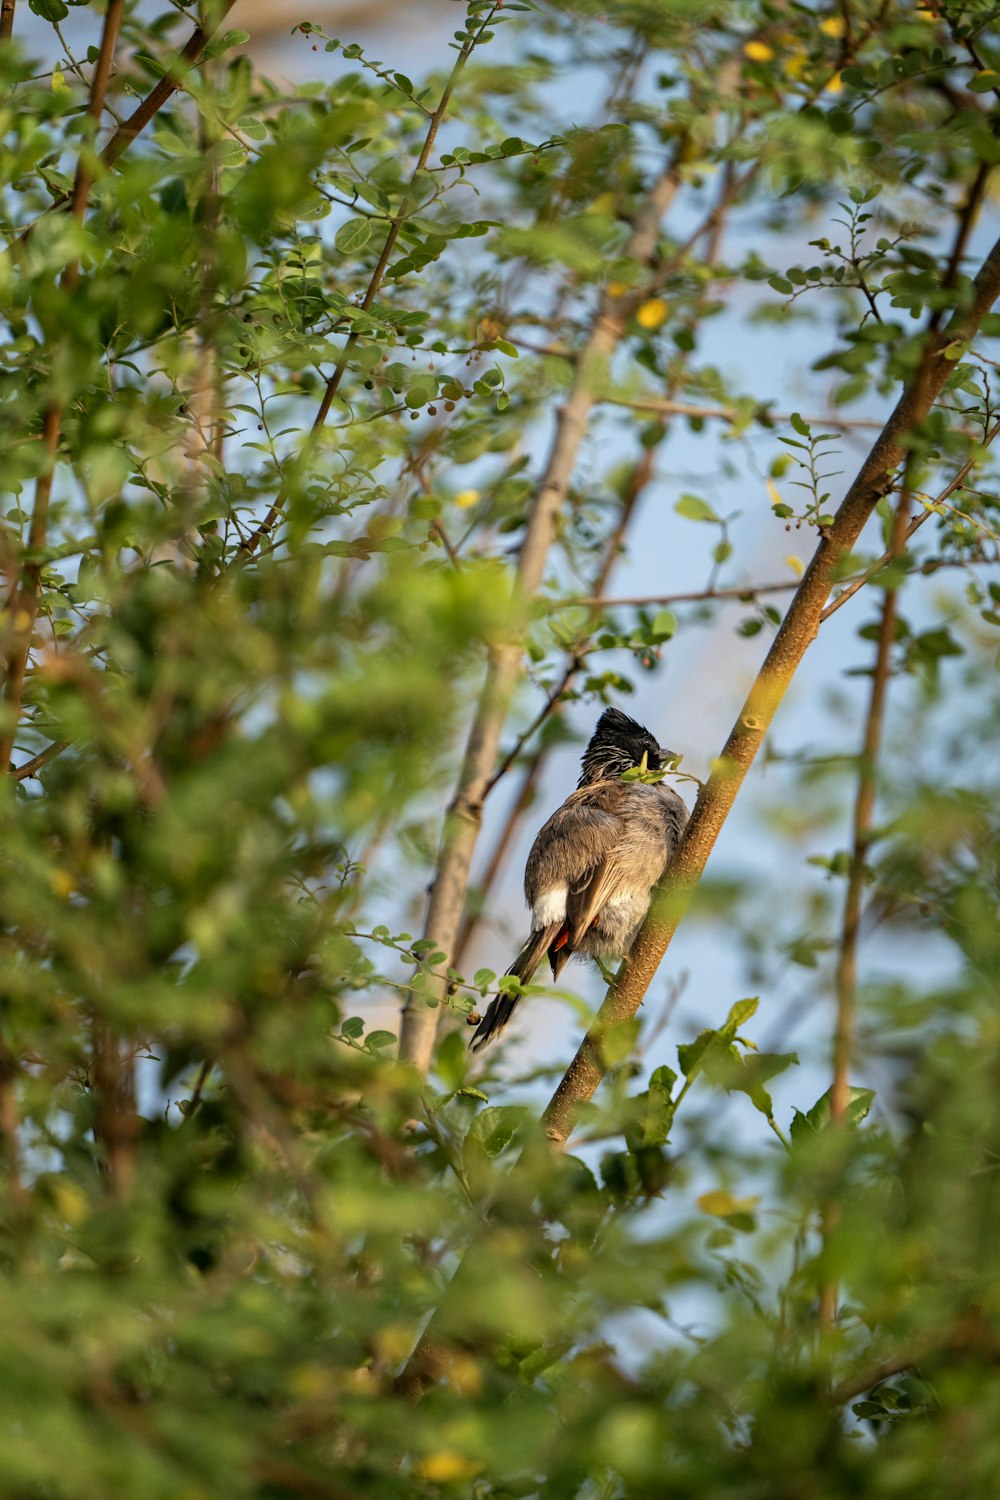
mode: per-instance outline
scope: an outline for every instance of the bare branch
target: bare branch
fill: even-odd
[[[674,415],[705,420],[717,420],[732,424],[746,419],[747,413],[736,407],[700,404],[653,396],[630,398],[622,396],[605,395],[603,403],[661,415]],[[850,419],[824,415],[804,418],[811,425],[831,427],[843,432],[867,430],[878,431],[882,424],[872,419]],[[764,404],[753,409],[750,419],[769,427],[790,422],[790,414],[772,411]]]
[[[33,777],[41,769],[65,750],[72,742],[68,740],[60,740],[52,743],[29,760],[11,771],[11,779],[16,782]]]
[[[16,0],[0,0],[0,41],[9,41],[12,35],[16,3]]]

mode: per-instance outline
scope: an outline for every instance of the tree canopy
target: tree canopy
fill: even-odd
[[[764,1497],[992,1497],[1000,1464],[998,1114],[1000,505],[994,456],[1000,241],[993,243],[1000,139],[1000,7],[985,1],[757,0],[462,0],[438,65],[427,74],[290,14],[308,82],[271,78],[231,0],[151,8],[123,0],[3,0],[1,22],[0,671],[0,1494],[16,1500],[288,1500],[298,1496]],[[695,807],[684,841],[635,945],[586,1031],[568,1022],[562,1066],[512,1077],[501,1050],[470,1060],[465,1019],[511,980],[471,956],[546,765],[607,702],[649,701],[706,627],[717,654],[757,652],[750,689],[733,689],[728,738],[675,768]],[[838,629],[819,738],[798,746],[762,819],[756,871],[705,867],[796,676]],[[726,943],[742,983],[689,1030],[642,1002],[687,913]],[[616,598],[613,579],[646,506],[660,507],[652,594]],[[782,964],[816,1016],[809,1068],[788,1048],[773,991]],[[733,350],[761,349],[751,381],[733,375]]]

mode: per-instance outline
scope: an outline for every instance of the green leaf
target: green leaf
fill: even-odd
[[[655,615],[650,626],[650,635],[655,642],[665,641],[672,638],[677,628],[677,620],[675,615],[667,610],[662,610]]]
[[[795,1111],[791,1127],[792,1142],[800,1142],[830,1127],[832,1088],[826,1091],[807,1112]],[[876,1095],[874,1090],[851,1086],[847,1089],[848,1100],[845,1118],[847,1123],[853,1127],[859,1126],[869,1114]]]
[[[68,7],[63,0],[29,0],[29,9],[41,18],[50,22],[61,22],[69,13]]]
[[[337,250],[344,254],[350,254],[362,248],[370,239],[372,232],[372,221],[366,217],[356,217],[349,220],[338,229],[334,241]]]
[[[677,501],[674,508],[676,513],[684,518],[697,521],[718,522],[720,518],[709,503],[700,497],[690,494],[683,494]]]
[[[759,1006],[759,997],[749,997],[736,1002],[731,1008],[724,1028],[726,1032],[734,1034],[743,1023],[754,1016]]]
[[[789,419],[793,429],[799,436],[806,437],[810,437],[811,429],[809,425],[798,412],[792,412]]]
[[[467,1141],[473,1141],[492,1159],[497,1157],[512,1144],[529,1114],[527,1107],[517,1105],[491,1106],[481,1111],[473,1121],[467,1136]]]
[[[361,1037],[364,1031],[365,1024],[363,1019],[359,1017],[352,1017],[345,1020],[341,1025],[340,1030],[342,1035],[351,1039],[356,1039]]]

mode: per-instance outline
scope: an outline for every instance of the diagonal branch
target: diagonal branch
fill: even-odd
[[[967,305],[955,311],[944,330],[930,335],[921,367],[907,385],[820,542],[691,818],[660,893],[595,1022],[565,1074],[545,1112],[544,1121],[549,1140],[561,1146],[568,1137],[580,1104],[592,1097],[606,1071],[601,1040],[608,1029],[635,1016],[653,976],[673,936],[748,771],[801,660],[818,632],[824,607],[843,559],[850,553],[879,500],[892,490],[894,473],[905,456],[910,436],[924,421],[955,365],[943,355],[948,344],[972,338],[1000,293],[1000,244],[997,240],[973,282]]]
[[[124,120],[102,149],[101,160],[106,167],[113,166],[179,88],[188,72],[197,64],[206,46],[232,8],[236,0],[218,0],[210,19],[196,27],[186,44],[165,74],[128,119]]]

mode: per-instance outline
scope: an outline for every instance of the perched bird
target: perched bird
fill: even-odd
[[[584,754],[578,787],[539,831],[529,854],[524,877],[525,896],[531,909],[532,933],[508,971],[527,986],[546,954],[555,980],[571,956],[580,953],[602,960],[620,959],[628,950],[650,905],[652,889],[665,872],[689,816],[680,795],[663,785],[620,779],[633,767],[659,772],[671,757],[644,727],[614,707],[603,712]],[[493,999],[470,1041],[471,1050],[476,1053],[506,1027],[519,997],[499,995]]]

